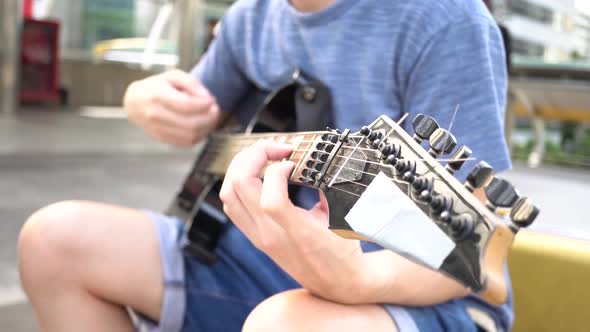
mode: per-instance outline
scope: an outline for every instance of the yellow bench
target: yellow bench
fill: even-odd
[[[515,311],[516,317],[513,332],[537,332],[550,331],[585,332],[590,330],[590,241],[584,241],[531,232],[523,231],[517,235],[511,254],[508,260],[513,286],[515,301]]]

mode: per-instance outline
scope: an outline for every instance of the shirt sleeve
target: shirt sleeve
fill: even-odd
[[[473,152],[474,161],[467,161],[457,176],[462,181],[468,172],[477,161],[484,160],[491,164],[497,172],[509,169],[511,165],[504,134],[504,115],[506,102],[507,80],[503,43],[496,24],[492,20],[482,16],[451,24],[436,32],[417,53],[416,59],[406,75],[406,86],[402,102],[404,111],[409,113],[409,120],[420,113],[434,117],[442,128],[449,129],[455,108],[459,107],[451,131],[457,139],[458,146],[467,145]],[[451,156],[441,156],[442,160]]]
[[[204,84],[215,97],[222,111],[227,112],[233,112],[236,108],[242,99],[248,92],[251,85],[244,73],[240,68],[233,51],[230,41],[230,35],[237,20],[236,10],[229,9],[222,22],[217,36],[214,38],[207,51],[202,57],[199,62],[192,70],[192,74]]]

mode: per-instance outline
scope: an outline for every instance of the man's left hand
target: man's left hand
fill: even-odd
[[[328,206],[322,193],[320,201],[309,211],[293,205],[288,196],[288,181],[293,168],[293,162],[279,160],[288,157],[292,150],[291,146],[264,141],[260,141],[237,154],[228,168],[224,182],[220,192],[220,197],[224,204],[224,211],[257,248],[263,251],[305,288],[317,296],[341,303],[364,303],[370,299],[370,295],[366,294],[370,288],[370,279],[359,241],[343,239],[328,230]],[[259,178],[264,171],[264,182]]]

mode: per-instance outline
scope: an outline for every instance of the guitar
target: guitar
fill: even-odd
[[[328,105],[329,93],[317,83],[294,80],[269,95],[244,133],[216,133],[210,136],[177,195],[166,213],[187,221],[185,251],[210,264],[215,262],[214,250],[220,235],[230,221],[223,213],[218,194],[224,174],[232,159],[241,149],[263,138],[289,144],[295,147],[288,159],[296,163],[289,180],[294,184],[315,188],[324,192],[329,208],[329,229],[342,237],[374,242],[429,268],[443,272],[480,295],[490,304],[506,303],[508,292],[503,270],[505,262],[515,235],[520,228],[529,226],[540,212],[529,198],[521,196],[509,182],[494,176],[492,167],[481,160],[469,174],[464,185],[453,176],[471,156],[471,150],[465,146],[460,146],[444,164],[441,156],[451,154],[457,145],[456,139],[448,130],[441,128],[433,117],[420,114],[412,122],[415,133],[411,136],[396,122],[384,115],[357,131],[328,129],[303,132],[267,132],[273,129],[291,129],[297,116],[319,114]],[[488,198],[485,204],[473,196],[475,190],[483,190]],[[510,217],[508,221],[496,213]]]

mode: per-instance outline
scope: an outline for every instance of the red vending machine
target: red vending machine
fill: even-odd
[[[21,37],[20,92],[19,90],[20,101],[26,103],[33,103],[54,102],[59,100],[59,30],[59,23],[47,20],[38,20],[30,18],[30,11],[25,5],[25,15]]]

